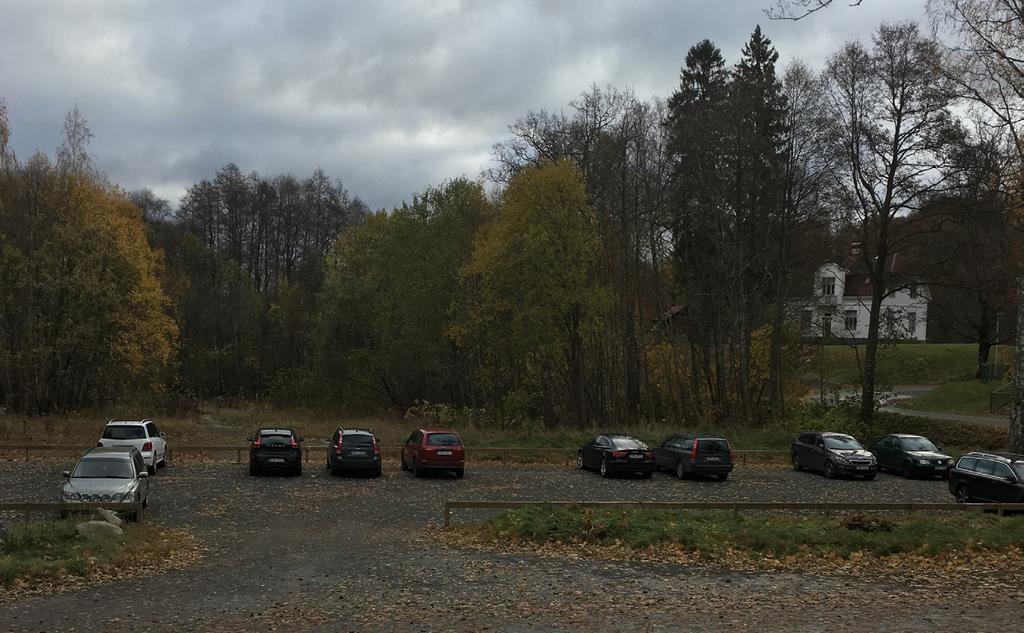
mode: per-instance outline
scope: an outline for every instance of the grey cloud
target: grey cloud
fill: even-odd
[[[786,61],[797,56],[816,66],[846,38],[867,38],[879,21],[923,17],[922,0],[868,0],[858,9],[838,5],[802,22],[769,22],[761,12],[772,0],[654,0],[631,2],[600,0],[283,2],[260,0],[212,3],[193,0],[141,3],[125,0],[64,1],[8,0],[0,24],[0,55],[11,62],[0,66],[0,96],[8,100],[16,150],[21,155],[56,147],[65,110],[78,103],[95,135],[92,150],[101,169],[125,188],[149,187],[175,200],[188,185],[233,160],[245,171],[309,173],[319,165],[375,208],[394,206],[426,186],[463,174],[474,178],[487,163],[491,144],[505,137],[507,125],[530,109],[560,109],[591,84],[633,87],[640,97],[667,96],[673,89],[687,48],[708,36],[733,60],[755,24],[760,22]]]

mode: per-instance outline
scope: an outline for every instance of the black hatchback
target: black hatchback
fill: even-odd
[[[365,472],[379,477],[382,473],[381,452],[379,442],[370,428],[346,429],[339,427],[335,431],[332,437],[328,439],[327,467],[333,476],[343,472]]]
[[[273,471],[286,473],[291,475],[300,476],[302,472],[302,450],[300,445],[305,440],[301,436],[297,436],[291,428],[265,428],[259,430],[250,440],[249,471],[250,475],[256,475],[262,472]]]
[[[711,475],[724,482],[734,467],[733,453],[727,440],[720,437],[706,437],[685,434],[671,436],[655,449],[657,468],[673,472],[681,479],[691,475]]]
[[[916,476],[946,478],[953,464],[952,457],[943,453],[926,437],[904,434],[890,434],[875,441],[867,448],[876,456],[878,471],[887,470],[898,473],[907,478]]]

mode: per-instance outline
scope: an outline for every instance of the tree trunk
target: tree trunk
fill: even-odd
[[[1009,431],[1011,451],[1015,453],[1024,453],[1024,274],[1018,278],[1018,305],[1016,336],[1016,349],[1013,382],[1013,398]]]
[[[868,334],[865,347],[865,355],[861,402],[861,420],[866,428],[870,428],[873,422],[875,393],[877,349],[878,345],[882,302],[884,294],[884,283],[872,283],[872,300],[870,310]],[[883,256],[881,266],[885,266],[885,260]]]
[[[977,341],[978,345],[977,356],[977,364],[975,376],[976,380],[982,380],[982,366],[988,362],[989,355],[991,344],[989,329],[990,317],[987,303],[982,300],[979,323],[977,330]]]

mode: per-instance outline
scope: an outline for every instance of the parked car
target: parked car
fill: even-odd
[[[169,448],[165,439],[165,434],[159,430],[153,420],[149,419],[140,420],[110,420],[105,426],[96,447],[134,446],[141,454],[150,475],[155,474],[157,468],[165,466],[169,455]]]
[[[1019,455],[973,452],[961,456],[949,474],[948,487],[958,502],[1024,503],[1024,456]]]
[[[124,503],[142,503],[143,507],[148,507],[149,473],[141,454],[134,446],[120,446],[118,447],[98,447],[90,449],[83,454],[72,471],[64,471],[63,475],[68,481],[63,487],[61,498],[64,503],[101,502]]]
[[[282,471],[295,476],[302,476],[302,450],[300,445],[305,440],[289,428],[265,428],[259,430],[250,440],[249,471],[250,475],[256,475],[261,472],[272,471]]]
[[[908,478],[915,476],[946,477],[953,465],[953,458],[943,453],[929,440],[922,436],[902,434],[891,434],[876,440],[868,449],[875,455],[879,471],[890,470]]]
[[[793,468],[798,471],[806,469],[823,472],[829,479],[840,475],[857,476],[870,480],[875,478],[877,471],[877,459],[852,436],[840,433],[824,432],[800,432],[791,446],[791,457]]]
[[[380,445],[372,430],[367,428],[355,429],[346,429],[339,427],[328,440],[327,461],[327,467],[333,476],[343,471],[352,471],[369,472],[379,477],[382,473],[382,466]]]
[[[459,479],[465,475],[465,452],[463,443],[458,433],[450,429],[426,428],[414,431],[403,445],[400,458],[402,470],[412,470],[414,476],[419,477],[429,470],[440,471],[452,471]]]
[[[681,479],[693,474],[712,475],[722,482],[727,479],[734,466],[734,455],[727,440],[719,437],[707,437],[684,434],[668,437],[660,446],[654,449],[656,465],[656,469],[662,469],[673,472]]]
[[[578,448],[577,467],[581,469],[598,469],[603,478],[620,473],[636,474],[644,478],[651,478],[655,469],[655,452],[650,450],[646,444],[638,439],[627,435],[615,434],[603,434],[595,437]]]

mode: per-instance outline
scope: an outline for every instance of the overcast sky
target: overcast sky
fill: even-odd
[[[701,38],[712,38],[732,63],[756,23],[772,38],[784,62],[798,57],[816,67],[846,39],[867,38],[881,20],[923,19],[923,0],[867,0],[858,8],[836,0],[837,5],[799,22],[770,22],[761,11],[774,0],[438,0],[410,1],[156,0],[3,0],[0,22],[0,94],[8,103],[15,150],[23,159],[38,149],[52,154],[59,140],[64,113],[77,103],[95,135],[90,149],[100,169],[125,189],[148,187],[175,203],[187,187],[232,160],[245,171],[307,175],[319,166],[374,208],[390,208],[425,187],[459,175],[475,178],[489,163],[492,144],[506,137],[507,125],[531,109],[560,109],[592,84],[632,88],[641,98],[671,94],[687,49]]]

